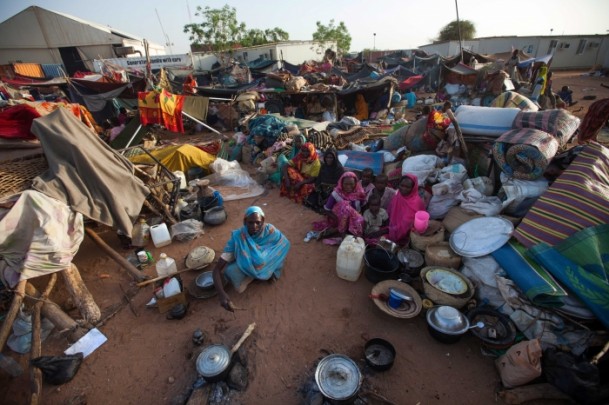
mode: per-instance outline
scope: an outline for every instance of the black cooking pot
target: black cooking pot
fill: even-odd
[[[367,249],[364,255],[364,260],[366,265],[365,270],[365,275],[368,280],[376,284],[378,282],[390,279],[397,279],[399,274],[400,267],[400,263],[396,255],[380,247],[372,247],[374,248]]]
[[[367,341],[364,348],[364,353],[366,362],[373,370],[380,371],[385,371],[390,369],[393,365],[396,355],[395,347],[389,342],[380,338],[374,338]]]

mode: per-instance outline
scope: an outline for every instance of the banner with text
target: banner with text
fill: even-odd
[[[192,60],[188,54],[179,54],[177,55],[159,55],[151,56],[151,68],[154,70],[164,67],[179,66],[192,66]],[[101,72],[103,63],[105,62],[121,66],[127,69],[131,68],[134,69],[145,69],[146,65],[146,58],[134,57],[127,58],[117,58],[100,60],[94,59],[94,68],[96,72]]]

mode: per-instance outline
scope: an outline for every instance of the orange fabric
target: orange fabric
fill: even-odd
[[[140,112],[140,121],[142,125],[162,124],[162,121],[159,100],[160,98],[160,94],[153,91],[148,92],[138,92],[138,108]]]
[[[165,126],[169,131],[183,133],[184,131],[182,116],[182,112],[184,100],[184,96],[173,94],[163,89],[160,98],[160,106],[162,114],[162,119]]]

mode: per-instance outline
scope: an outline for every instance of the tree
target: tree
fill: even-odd
[[[239,42],[246,29],[245,24],[237,22],[236,13],[236,9],[226,5],[221,9],[211,9],[208,5],[204,9],[200,6],[197,6],[197,10],[194,16],[203,17],[204,21],[200,24],[192,23],[184,26],[184,32],[190,34],[189,39],[196,45],[200,45],[204,44],[210,46],[214,51],[223,52],[228,50],[235,44]]]
[[[456,20],[451,22],[445,26],[440,31],[438,40],[440,41],[459,40],[459,29],[460,27],[461,39],[464,40],[470,40],[474,38],[476,33],[475,27],[473,23],[467,20],[462,20],[458,23]]]
[[[266,30],[254,29],[247,30],[245,23],[237,21],[236,8],[226,5],[221,9],[211,9],[208,5],[204,8],[197,6],[197,10],[195,16],[204,18],[202,23],[192,23],[184,26],[183,32],[189,34],[189,40],[196,45],[206,45],[215,51],[220,53],[228,51],[235,45],[249,46],[260,45],[272,42],[284,41],[289,39],[289,34],[285,31],[279,28],[267,29]]]
[[[343,54],[349,52],[352,37],[351,37],[345,24],[341,21],[338,26],[335,26],[335,20],[331,19],[328,25],[324,25],[319,21],[316,22],[317,30],[312,36],[313,40],[319,42],[320,49],[325,47],[324,42],[331,41],[336,41],[337,45],[337,52],[340,59]]]
[[[275,28],[273,29],[267,29],[263,31],[259,29],[252,29],[248,30],[241,41],[241,45],[245,47],[260,45],[289,40],[289,34],[283,30],[279,28]]]

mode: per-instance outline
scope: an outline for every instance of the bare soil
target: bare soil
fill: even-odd
[[[302,399],[301,389],[313,373],[316,362],[327,353],[342,353],[357,361],[364,371],[364,389],[377,392],[397,404],[481,404],[502,403],[496,393],[501,384],[492,358],[483,355],[479,341],[471,334],[452,346],[440,343],[430,338],[423,314],[408,320],[392,318],[379,310],[369,297],[373,284],[363,276],[356,282],[343,281],[336,276],[336,248],[316,241],[305,243],[303,239],[312,222],[321,219],[318,214],[279,196],[276,188],[259,197],[225,203],[229,220],[219,227],[206,227],[203,237],[187,242],[176,242],[158,250],[150,244],[148,248],[157,259],[162,251],[176,259],[180,269],[185,267],[183,262],[190,249],[200,245],[210,246],[219,256],[231,230],[242,225],[243,212],[250,205],[260,205],[265,212],[267,220],[287,235],[292,245],[282,277],[277,282],[255,282],[242,294],[228,290],[235,305],[246,310],[229,313],[220,306],[217,297],[201,300],[190,297],[187,316],[181,320],[169,320],[157,310],[144,307],[152,296],[152,286],[137,288],[131,277],[86,237],[74,261],[106,319],[100,329],[109,340],[84,361],[76,377],[70,382],[59,387],[45,384],[42,399],[44,404],[182,404],[189,398],[191,388],[197,377],[194,361],[199,349],[191,340],[194,329],[201,328],[205,333],[205,344],[220,343],[231,346],[252,321],[257,323],[254,333],[244,344],[250,385],[231,403],[252,404],[299,404]],[[572,88],[578,104],[569,110],[582,119],[591,101],[582,100],[583,95],[596,95],[597,99],[609,97],[609,90],[600,86],[607,78],[582,76],[582,72],[555,72],[554,90],[566,84]],[[394,345],[397,355],[393,368],[385,372],[375,372],[366,368],[363,359],[364,343],[371,337],[382,337]],[[29,372],[15,379],[0,372],[0,402],[7,404],[29,404]],[[43,355],[60,355],[67,346],[66,339],[54,333],[43,344]],[[97,228],[98,232],[108,244],[126,256],[131,252],[123,250],[114,231]],[[60,281],[52,298],[66,308],[71,306]],[[182,275],[185,286],[189,286],[200,271],[188,271]],[[16,356],[7,349],[3,352],[13,357],[26,367],[29,356]],[[123,290],[132,298],[133,312],[127,304]],[[35,280],[41,290],[47,281]],[[78,311],[73,309],[69,313],[79,319]],[[153,267],[144,271],[153,276]]]

